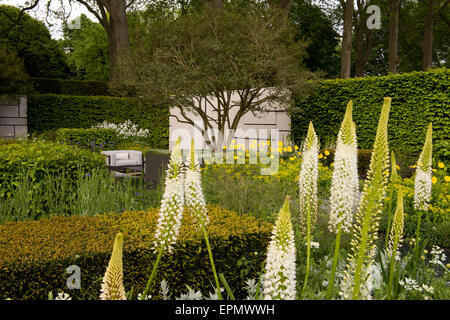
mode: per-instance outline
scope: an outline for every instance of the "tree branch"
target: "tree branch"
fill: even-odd
[[[14,20],[10,15],[5,12],[3,12],[5,16],[13,22],[13,24],[4,28],[0,30],[0,38],[2,38],[18,25],[20,23],[20,19],[21,19],[25,11],[27,11],[31,10],[37,6],[40,0],[35,0],[34,3],[27,7],[25,7],[20,10],[18,15],[16,19]]]

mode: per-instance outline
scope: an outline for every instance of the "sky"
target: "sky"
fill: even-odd
[[[52,38],[59,39],[63,37],[62,28],[62,20],[50,15],[47,18],[46,9],[47,0],[41,0],[36,8],[32,10],[27,11],[27,14],[45,23],[51,34]],[[71,7],[68,0],[64,0],[65,7],[61,8],[61,0],[52,0],[51,3],[51,10],[59,10],[64,9],[66,15],[69,15],[69,22],[80,16],[83,12],[90,20],[97,21],[94,15],[87,10],[83,5],[77,3],[73,3]],[[24,7],[27,2],[30,2],[30,0],[0,0],[0,4],[5,4],[14,6],[19,7]]]

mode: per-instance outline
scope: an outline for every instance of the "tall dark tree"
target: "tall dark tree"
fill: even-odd
[[[24,62],[25,68],[28,74],[33,77],[43,77],[68,78],[70,74],[65,55],[59,46],[56,40],[52,39],[49,31],[43,23],[33,18],[26,13],[15,7],[2,5],[0,8],[0,29],[4,29],[10,26],[11,18],[17,20],[18,18],[18,23],[5,34],[0,40],[0,45],[7,47],[10,52],[14,50]]]
[[[353,19],[354,5],[354,0],[339,0],[343,10],[343,32],[341,54],[341,78],[350,78],[351,64],[352,40]]]

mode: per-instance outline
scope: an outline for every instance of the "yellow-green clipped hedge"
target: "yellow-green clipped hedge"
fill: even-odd
[[[0,225],[0,299],[46,299],[50,290],[54,293],[61,291],[69,293],[74,299],[79,298],[87,299],[98,298],[102,278],[111,254],[115,234],[121,231],[124,235],[124,282],[127,292],[132,288],[135,295],[143,290],[157,256],[150,249],[156,225],[158,209],[150,209],[146,212],[127,212],[120,214],[97,215],[93,217],[85,216],[56,216],[35,221],[24,221]],[[233,212],[214,206],[208,206],[210,221],[208,228],[209,237],[218,272],[222,272],[238,296],[244,294],[242,288],[246,279],[255,277],[262,267],[271,229],[269,224],[248,216],[240,216]],[[201,232],[196,231],[196,226],[189,211],[185,210],[179,239],[174,254],[163,256],[151,293],[154,297],[158,297],[159,285],[162,279],[167,279],[173,297],[187,291],[185,284],[204,293],[213,292],[213,278],[205,245]],[[70,290],[66,287],[67,277],[66,268],[72,264],[81,267],[81,290],[74,289]]]

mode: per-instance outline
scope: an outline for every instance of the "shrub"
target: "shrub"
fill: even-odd
[[[156,226],[158,209],[154,208],[146,212],[126,212],[122,214],[112,214],[68,217],[56,216],[31,222],[6,223],[0,226],[0,299],[46,299],[49,292],[65,291],[75,298],[98,298],[100,291],[100,283],[109,260],[112,243],[117,232],[122,232],[124,236],[124,284],[127,291],[133,289],[134,296],[143,291],[156,256],[150,249]],[[243,288],[246,278],[256,278],[263,265],[266,247],[270,236],[270,225],[248,216],[239,216],[233,212],[213,206],[208,206],[209,222],[208,233],[218,272],[223,273],[232,288]],[[204,292],[213,291],[209,260],[202,234],[196,228],[194,217],[186,210],[183,219],[179,240],[172,255],[164,255],[154,283],[149,293],[158,298],[159,284],[162,279],[166,279],[174,297],[186,291],[185,284]],[[68,290],[66,286],[67,275],[66,268],[71,265],[78,265],[81,270],[81,290]],[[236,296],[245,294],[236,290]],[[243,260],[252,262],[249,267]]]
[[[112,129],[74,129],[64,128],[56,130],[56,140],[60,142],[68,144],[91,149],[93,151],[100,151],[104,149],[110,149],[115,147],[119,141],[119,138],[116,131]]]
[[[327,142],[335,140],[340,121],[343,117],[346,106],[349,100],[353,100],[358,146],[363,149],[371,148],[375,137],[376,124],[382,103],[382,97],[392,97],[392,109],[388,128],[389,142],[396,154],[403,153],[408,160],[407,165],[413,164],[420,153],[428,124],[433,121],[433,136],[434,152],[438,152],[438,145],[450,140],[450,132],[448,128],[450,124],[450,97],[448,93],[450,82],[450,69],[443,68],[425,72],[418,72],[380,77],[372,77],[342,80],[327,80],[320,82],[315,93],[305,101],[296,101],[290,113],[292,124],[292,138],[297,144],[302,141],[306,134],[309,121],[314,123],[321,141]],[[449,162],[450,158],[440,159]]]
[[[43,94],[51,93],[54,94],[75,95],[92,96],[108,96],[110,95],[108,87],[108,83],[104,81],[99,81],[85,80],[81,81],[75,80],[71,80],[48,78],[31,78],[32,83],[34,88],[36,92]]]
[[[34,142],[26,141],[19,141],[13,144],[9,144],[5,145],[0,148],[0,192],[1,190],[0,198],[12,188],[17,187],[20,180],[21,172],[25,170],[29,172],[35,189],[39,182],[47,175],[55,175],[66,174],[73,178],[77,176],[77,170],[81,168],[86,171],[90,171],[96,168],[105,168],[106,164],[104,156],[93,152],[64,144],[41,141]]]
[[[89,128],[104,121],[115,123],[119,123],[129,120],[143,129],[149,129],[149,133],[146,139],[146,143],[154,148],[168,148],[169,126],[169,109],[165,106],[153,106],[140,100],[131,98],[105,97],[95,96],[78,96],[47,94],[29,95],[28,104],[28,124],[30,133],[40,133],[48,130],[64,128]]]

